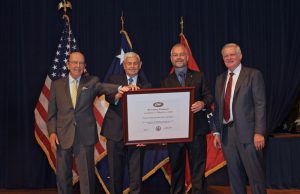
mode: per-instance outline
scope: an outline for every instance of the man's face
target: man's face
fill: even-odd
[[[84,72],[85,66],[85,60],[84,56],[80,53],[79,52],[75,52],[71,54],[67,63],[67,66],[69,70],[71,76],[75,79],[79,78],[82,74]]]
[[[180,68],[186,66],[188,61],[188,56],[186,50],[183,46],[176,46],[172,48],[171,54],[170,58],[172,63],[175,68]]]
[[[128,76],[133,77],[137,75],[141,67],[141,66],[140,62],[136,56],[132,56],[134,57],[127,57],[124,61],[123,63],[125,72]]]
[[[241,53],[237,52],[237,51],[236,47],[227,47],[223,49],[223,54],[222,52],[223,60],[224,62],[226,67],[231,71],[232,71],[241,63],[242,55]]]

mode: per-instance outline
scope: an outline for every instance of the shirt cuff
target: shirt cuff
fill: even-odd
[[[122,87],[122,85],[121,85],[116,89],[118,89],[118,93]]]

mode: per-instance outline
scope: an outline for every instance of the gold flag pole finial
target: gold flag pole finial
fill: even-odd
[[[183,16],[182,15],[180,20],[181,30],[181,34],[183,34],[184,26]]]
[[[58,11],[62,9],[63,8],[64,13],[62,18],[67,20],[68,30],[68,45],[71,45],[71,35],[70,20],[68,15],[67,14],[68,9],[72,9],[72,5],[70,1],[66,0],[62,0],[58,5]],[[69,51],[68,53],[72,52],[71,51],[71,46],[69,47]]]
[[[124,19],[125,21],[123,14],[123,10],[122,13],[120,20],[121,20],[121,31],[122,31],[126,30],[124,28]]]
[[[67,16],[67,12],[68,8],[71,9],[72,9],[72,5],[70,1],[62,0],[64,1],[61,1],[58,5],[58,10],[61,10],[63,8],[64,13],[63,17]]]

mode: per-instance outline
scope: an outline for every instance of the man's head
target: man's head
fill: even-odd
[[[221,51],[222,56],[226,67],[231,71],[235,71],[233,70],[241,63],[242,57],[241,49],[240,48],[237,44],[233,43],[229,43],[225,45],[224,45]]]
[[[137,75],[141,67],[142,63],[138,54],[134,52],[129,52],[124,55],[124,59],[123,64],[125,72],[129,77],[133,77]]]
[[[81,52],[77,51],[75,52],[71,52],[68,58],[67,65],[69,71],[71,76],[75,79],[79,78],[83,73],[86,65],[85,62],[85,58],[83,54]]]
[[[180,68],[185,67],[187,66],[188,58],[189,57],[186,48],[181,44],[177,44],[173,46],[171,50],[171,54],[170,58],[172,63],[175,68]]]

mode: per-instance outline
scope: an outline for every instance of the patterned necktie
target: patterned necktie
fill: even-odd
[[[74,109],[76,105],[77,91],[77,80],[73,80],[72,93],[71,95],[73,107]]]
[[[130,77],[128,80],[128,85],[131,85],[133,82],[133,78]]]
[[[185,86],[185,73],[184,72],[180,72],[179,74],[178,72],[179,81],[181,85],[181,86]]]
[[[230,73],[230,76],[227,84],[225,96],[224,101],[224,119],[227,123],[229,121],[230,117],[230,101],[231,95],[232,81],[234,73]]]

